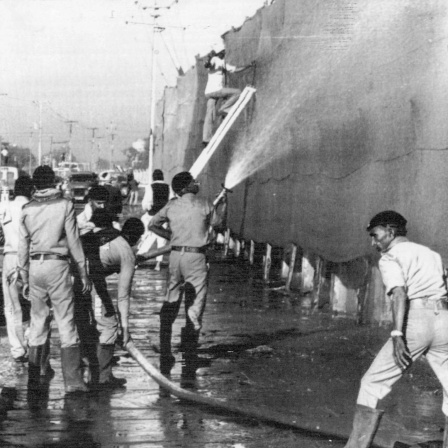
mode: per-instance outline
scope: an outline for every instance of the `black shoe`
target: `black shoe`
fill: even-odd
[[[14,362],[19,363],[27,363],[28,361],[28,357],[27,355],[23,355],[16,358],[12,358],[14,359]]]

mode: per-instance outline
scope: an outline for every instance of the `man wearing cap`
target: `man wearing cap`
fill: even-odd
[[[409,241],[406,237],[406,218],[394,211],[384,211],[373,217],[367,228],[372,240],[372,244],[381,254],[379,266],[386,292],[391,300],[393,316],[393,328],[390,338],[383,347],[362,379],[358,397],[352,432],[346,448],[365,448],[370,447],[383,412],[376,409],[378,401],[384,398],[390,391],[393,385],[411,365],[414,361],[424,354],[443,387],[443,403],[442,410],[445,415],[445,431],[443,447],[448,448],[448,316],[447,293],[443,266],[441,256],[427,247]]]
[[[74,298],[68,258],[72,258],[79,272],[84,292],[90,291],[90,282],[87,275],[85,259],[77,228],[73,203],[61,197],[61,191],[54,188],[56,175],[49,166],[40,166],[33,173],[33,182],[36,190],[31,201],[23,207],[20,223],[20,232],[18,252],[18,265],[25,288],[29,287],[29,293],[31,304],[31,323],[29,339],[29,385],[40,383],[47,373],[45,368],[48,364],[49,322],[51,304],[61,340],[61,360],[66,392],[87,391],[87,388],[81,377],[79,339],[74,320]]]
[[[185,296],[186,322],[184,337],[191,342],[190,347],[196,345],[199,337],[206,300],[208,270],[205,253],[206,248],[209,241],[209,225],[215,226],[220,224],[221,219],[215,212],[214,207],[206,200],[195,197],[200,188],[189,172],[182,172],[174,176],[171,187],[178,198],[173,199],[154,216],[152,224],[156,227],[168,222],[172,232],[171,241],[171,250],[169,262],[168,291],[160,313],[160,341],[161,367],[162,373],[168,373],[174,362],[171,350],[172,325],[178,314],[183,292]]]

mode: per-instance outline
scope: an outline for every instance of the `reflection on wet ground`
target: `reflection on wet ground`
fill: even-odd
[[[187,403],[163,393],[156,384],[125,351],[119,350],[114,374],[119,377],[127,377],[127,388],[108,392],[104,391],[82,396],[64,397],[60,361],[58,332],[55,326],[52,335],[51,363],[56,372],[47,390],[36,395],[27,391],[27,371],[23,366],[14,364],[3,349],[2,384],[16,389],[17,393],[13,406],[0,426],[0,445],[6,447],[120,447],[124,446],[173,447],[240,447],[296,446],[301,436],[290,430],[275,428]],[[243,270],[235,277],[235,267],[227,263],[213,263],[212,268],[210,291],[195,372],[184,363],[184,356],[178,349],[184,318],[181,312],[173,328],[173,345],[176,362],[171,372],[171,381],[206,395],[226,398],[230,388],[234,399],[244,404],[244,378],[231,364],[232,359],[249,350],[299,331],[294,328],[271,328],[266,332],[266,322],[257,322],[256,315],[264,310],[270,310],[274,313],[286,306],[291,308],[290,302],[282,304],[260,289],[254,291]],[[137,346],[151,362],[158,365],[159,359],[151,344],[158,342],[159,318],[158,314],[165,292],[166,266],[159,272],[152,270],[149,265],[138,269],[135,276],[131,309],[131,334]],[[331,446],[310,439],[308,446]],[[116,294],[116,278],[112,277],[109,282],[112,290]],[[236,311],[241,316],[230,325],[232,314]],[[3,330],[1,345],[8,345]],[[245,326],[245,319],[252,320],[255,325]]]
[[[185,364],[185,355],[180,349],[180,334],[186,320],[182,309],[173,329],[173,347],[176,360],[169,376],[174,383],[209,397],[222,398],[241,405],[259,406],[268,416],[271,409],[310,422],[315,430],[348,434],[360,378],[384,340],[388,330],[380,328],[364,329],[325,314],[311,315],[300,297],[265,288],[246,263],[214,259],[211,264],[210,288],[195,368]],[[0,421],[0,447],[115,447],[268,448],[313,448],[344,447],[344,442],[328,438],[308,437],[296,430],[277,427],[185,402],[160,390],[158,386],[124,350],[117,350],[117,363],[114,369],[115,376],[128,378],[126,388],[110,392],[102,391],[84,396],[64,397],[57,329],[52,332],[51,363],[56,372],[47,390],[37,395],[27,392],[27,369],[11,361],[5,329],[0,328],[0,384],[16,391],[11,410]],[[387,415],[381,424],[379,439],[389,441],[381,446],[393,446],[393,440],[438,440],[443,420],[440,410],[442,393],[436,380],[422,361],[416,370],[404,377],[384,403]],[[158,344],[159,312],[165,293],[166,265],[159,272],[146,265],[137,270],[134,281],[130,315],[131,333],[137,347],[155,366],[159,364],[158,354],[152,345]],[[109,279],[112,296],[116,296],[116,276]]]

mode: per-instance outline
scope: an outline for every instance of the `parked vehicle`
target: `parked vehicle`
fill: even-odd
[[[89,191],[91,187],[98,184],[98,177],[96,173],[90,172],[77,172],[70,175],[65,191],[67,196],[71,197],[75,202],[79,202],[83,203],[87,202],[87,196]]]

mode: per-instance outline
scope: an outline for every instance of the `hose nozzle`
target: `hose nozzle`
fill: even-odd
[[[228,193],[232,193],[233,191],[225,187],[224,184],[221,184],[222,188],[223,188],[216,198],[214,202],[213,203],[214,206],[216,207],[223,197]]]

